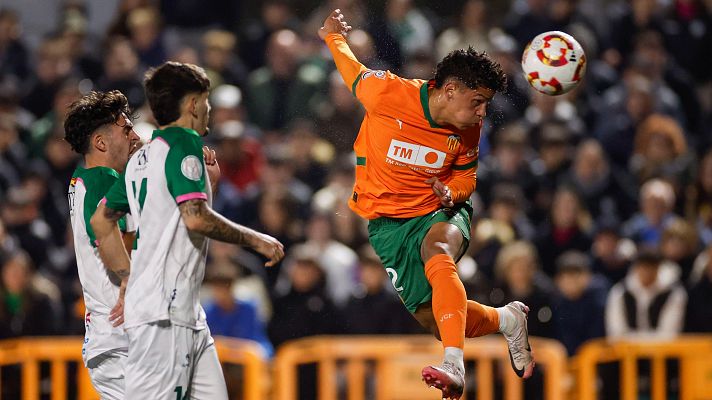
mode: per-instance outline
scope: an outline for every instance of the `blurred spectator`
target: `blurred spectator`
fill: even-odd
[[[645,119],[639,126],[636,133],[634,147],[634,153],[629,164],[630,171],[641,183],[653,178],[663,178],[678,187],[684,187],[691,182],[691,167],[693,159],[688,150],[687,144],[682,130],[675,120],[669,117],[657,114],[653,114]]]
[[[531,335],[546,337],[554,337],[553,311],[551,307],[554,294],[554,287],[550,279],[541,272],[535,247],[526,242],[518,241],[507,244],[502,248],[497,257],[495,273],[497,281],[494,288],[490,294],[490,302],[493,307],[502,306],[514,300],[522,301],[530,307],[528,322],[528,329]]]
[[[10,114],[0,114],[0,195],[4,196],[11,187],[19,184],[25,160],[27,156],[24,145],[20,142],[18,130],[15,121],[14,115]]]
[[[311,121],[303,119],[294,119],[290,124],[287,134],[287,141],[286,145],[289,150],[291,162],[296,178],[305,183],[314,191],[318,190],[324,186],[328,170],[328,166],[334,158],[334,149],[331,144],[317,136],[314,125]]]
[[[258,315],[257,309],[253,303],[239,300],[234,297],[232,288],[238,278],[238,274],[235,265],[221,263],[212,265],[206,278],[211,287],[212,301],[205,305],[206,318],[212,334],[218,336],[225,336],[252,340],[258,343],[262,349],[266,357],[271,358],[274,352],[274,348],[267,338],[265,327]]]
[[[515,121],[521,118],[529,104],[531,88],[525,77],[521,72],[521,55],[517,51],[517,45],[514,39],[500,30],[495,30],[490,31],[488,40],[491,44],[491,49],[487,51],[492,58],[499,63],[507,78],[507,89],[505,93],[497,93],[490,104],[489,109],[497,112],[487,114],[487,118],[492,125],[492,129],[496,131],[499,127]]]
[[[49,225],[41,218],[38,205],[27,189],[15,186],[5,195],[5,200],[1,207],[0,215],[8,233],[17,239],[22,249],[28,252],[34,265],[41,269],[51,262],[49,255],[53,239]]]
[[[72,59],[69,44],[65,39],[57,36],[50,36],[43,41],[37,50],[36,71],[36,77],[32,84],[28,93],[23,97],[22,106],[32,113],[37,118],[42,117],[50,111],[56,94],[65,79],[69,76],[72,71]]]
[[[33,280],[34,273],[32,263],[27,254],[22,251],[18,251],[4,260],[1,273],[2,281],[0,288],[0,296],[2,300],[0,307],[0,338],[12,338],[20,336],[43,336],[56,333],[58,315],[51,311],[56,311],[50,298],[35,287]]]
[[[162,18],[158,10],[153,7],[141,7],[133,10],[129,13],[127,23],[129,31],[129,37],[141,63],[147,67],[157,66],[165,61],[167,57],[167,51],[164,43]]]
[[[641,246],[654,247],[658,246],[664,229],[671,221],[674,217],[673,210],[675,203],[675,194],[672,186],[667,182],[660,179],[651,179],[643,184],[640,190],[640,211],[628,220],[622,228],[623,236],[627,237],[633,240]]]
[[[553,277],[555,273],[555,261],[562,254],[568,250],[578,250],[586,253],[590,248],[591,240],[589,235],[592,225],[590,214],[583,208],[577,193],[570,188],[559,187],[554,195],[551,207],[551,219],[545,222],[539,227],[535,241],[539,254],[543,270],[549,277]]]
[[[347,153],[352,151],[353,145],[359,131],[360,125],[363,119],[364,111],[359,102],[344,83],[342,78],[338,71],[334,71],[329,78],[329,95],[327,100],[318,108],[318,117],[316,123],[319,136],[329,141],[338,153]],[[353,35],[350,35],[350,41],[354,40]],[[378,68],[374,66],[369,66],[372,68]]]
[[[389,30],[396,40],[404,57],[409,58],[416,54],[423,52],[432,52],[433,46],[433,28],[430,21],[419,8],[413,4],[413,0],[387,0],[385,6],[385,12]]]
[[[129,106],[133,109],[137,109],[144,103],[145,99],[140,68],[138,55],[132,46],[130,41],[122,37],[111,37],[105,45],[104,66],[104,73],[100,78],[98,82],[98,90],[119,90],[128,98]]]
[[[98,79],[102,72],[102,65],[100,61],[96,56],[95,39],[88,31],[88,26],[89,22],[86,8],[84,4],[76,2],[66,2],[63,6],[61,21],[61,37],[66,41],[73,64],[80,76],[88,79],[94,82]]]
[[[612,287],[608,296],[606,308],[606,328],[607,336],[612,339],[671,339],[682,331],[685,315],[685,309],[687,301],[687,295],[679,280],[679,271],[674,264],[665,262],[658,253],[644,250],[638,256],[625,280]]]
[[[550,120],[534,127],[529,133],[537,145],[539,157],[531,162],[531,169],[535,176],[537,186],[532,209],[529,213],[537,220],[542,220],[541,216],[546,215],[551,206],[554,192],[568,169],[573,155],[573,137],[566,124],[560,121]]]
[[[312,64],[301,64],[301,40],[293,30],[281,30],[272,34],[265,50],[267,58],[267,65],[251,73],[248,79],[246,106],[251,120],[264,130],[273,131],[284,128],[291,119],[298,117],[308,118],[313,117],[323,95],[326,82],[326,75],[322,69]]]
[[[683,282],[687,282],[692,272],[694,262],[700,250],[699,242],[697,234],[693,225],[681,218],[672,218],[663,231],[660,246],[660,252],[665,259],[675,263],[679,266],[681,274],[680,279]]]
[[[605,336],[604,315],[608,285],[603,277],[592,274],[590,261],[585,253],[577,251],[568,251],[560,256],[556,261],[556,274],[555,281],[559,294],[554,304],[556,337],[565,347],[570,356],[574,355],[581,344],[588,340]]]
[[[593,243],[591,247],[591,253],[593,257],[593,272],[600,274],[606,277],[611,284],[617,283],[625,277],[628,272],[629,265],[636,252],[636,246],[631,240],[621,236],[620,228],[617,222],[609,220],[604,220],[599,223],[593,238]]]
[[[463,4],[459,19],[458,24],[445,30],[438,36],[436,44],[436,57],[439,61],[453,50],[466,48],[470,46],[474,47],[477,51],[491,51],[491,46],[489,36],[489,27],[487,11],[487,3],[483,0],[468,0]]]
[[[614,164],[625,168],[633,151],[635,131],[639,123],[656,110],[654,89],[650,81],[639,75],[632,73],[624,81],[624,83],[613,87],[606,91],[603,96],[603,103],[600,107],[594,129],[594,134],[606,151]]]
[[[518,43],[519,52],[521,53],[528,42],[532,40],[538,34],[551,30],[554,25],[548,13],[549,0],[527,0],[513,3],[514,7],[511,8],[503,23],[504,27],[508,34],[512,35]]]
[[[394,291],[382,265],[378,257],[368,244],[361,249],[358,272],[359,278],[359,284],[344,308],[345,325],[345,334],[392,334],[425,333],[415,319],[403,308],[402,303]]]
[[[203,52],[202,55],[203,65],[211,81],[211,87],[216,88],[223,84],[236,85],[240,87],[244,87],[247,74],[246,66],[237,58],[236,54],[237,39],[235,35],[230,32],[222,30],[209,30],[203,34],[202,39]]]
[[[531,199],[535,189],[535,181],[534,176],[527,161],[528,147],[527,131],[523,125],[517,122],[503,126],[499,131],[493,133],[494,139],[494,148],[491,156],[485,157],[480,161],[477,176],[477,191],[486,205],[490,203],[493,185],[500,183],[510,183],[518,186],[523,190],[525,197]]]
[[[228,181],[241,193],[245,196],[258,191],[260,172],[265,162],[261,144],[255,137],[250,136],[244,123],[237,120],[228,120],[215,127],[217,141],[216,150],[222,167],[222,178]]]
[[[0,76],[10,78],[20,82],[24,81],[28,76],[30,72],[29,53],[21,39],[21,35],[22,29],[20,20],[17,13],[13,10],[4,8],[0,9]]]
[[[128,24],[128,19],[131,12],[136,9],[152,6],[155,2],[155,0],[119,0],[117,9],[113,20],[110,24],[107,30],[106,35],[107,38],[117,36],[126,37],[130,37],[130,30]],[[164,18],[166,14],[162,12]]]
[[[268,48],[272,36],[280,30],[288,30],[297,31],[299,27],[298,22],[294,16],[292,8],[289,1],[285,0],[269,0],[260,3],[261,8],[259,18],[253,18],[246,24],[243,33],[244,41],[240,47],[240,54],[241,58],[247,65],[250,70],[258,69],[270,63],[267,59],[269,52],[264,51]],[[323,20],[323,13],[319,22],[319,28]],[[310,34],[314,34],[318,28],[316,27]]]
[[[712,54],[707,51],[709,44],[712,40],[712,11],[710,1],[694,0],[677,0],[672,3],[661,27],[662,32],[665,38],[666,46],[679,64],[692,74],[697,82],[709,81],[712,76]]]
[[[326,288],[327,292],[336,305],[340,307],[344,305],[356,288],[358,257],[354,251],[333,238],[334,227],[328,215],[313,214],[307,223],[305,248],[306,248],[318,255],[317,260],[326,274]]]
[[[522,205],[525,200],[521,190],[518,186],[505,183],[494,186],[491,203],[486,216],[480,218],[472,225],[472,238],[468,251],[477,263],[478,269],[490,281],[494,280],[495,260],[502,247],[508,243],[518,239],[531,240],[534,235],[534,229],[524,213]]]
[[[79,88],[79,83],[73,79],[69,79],[62,82],[53,96],[52,109],[33,123],[30,129],[30,135],[26,141],[28,150],[31,157],[36,158],[43,158],[47,144],[52,136],[63,137],[64,135],[63,125],[67,110],[70,104],[79,99],[81,95]]]
[[[604,47],[606,50],[603,55],[604,60],[615,67],[619,66],[626,61],[626,57],[633,53],[633,41],[637,33],[650,29],[655,30],[659,30],[662,22],[659,7],[659,3],[655,0],[633,0],[626,2],[618,2],[612,5],[609,9],[609,33],[607,37],[607,41]]]
[[[289,260],[285,261],[285,267],[289,280],[289,288],[283,293],[277,295],[273,302],[274,314],[268,329],[270,339],[275,346],[279,346],[285,341],[313,335],[339,333],[343,326],[342,318],[325,290],[326,284],[326,278],[324,270],[318,260],[318,254],[306,247],[300,246],[292,249]]]
[[[580,143],[576,150],[571,168],[566,176],[562,179],[562,183],[573,187],[580,196],[587,210],[600,221],[607,220],[620,220],[627,219],[635,210],[635,196],[634,192],[635,184],[624,171],[618,169],[610,164],[602,147],[595,139],[587,139]]]
[[[688,292],[689,297],[687,305],[685,332],[694,332],[707,333],[712,332],[712,307],[709,306],[712,304],[712,246],[708,246],[706,250],[700,255],[704,255],[706,259],[702,264],[702,269],[699,278],[690,288]]]
[[[697,173],[697,177],[694,184],[689,187],[687,191],[685,210],[686,215],[689,220],[695,223],[700,237],[704,245],[712,244],[712,149],[709,149],[700,162]]]

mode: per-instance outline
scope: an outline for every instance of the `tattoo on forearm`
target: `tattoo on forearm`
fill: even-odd
[[[252,230],[237,224],[226,219],[210,209],[204,200],[195,199],[184,202],[179,205],[182,217],[200,218],[204,220],[206,228],[201,233],[210,238],[239,245],[248,245],[251,237]]]
[[[104,217],[109,220],[113,221],[117,221],[127,213],[119,210],[115,210],[108,207],[105,207],[104,212]]]

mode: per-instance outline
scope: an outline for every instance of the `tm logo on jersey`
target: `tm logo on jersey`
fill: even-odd
[[[400,162],[411,165],[432,168],[442,168],[446,158],[446,153],[428,147],[405,142],[393,139],[390,144],[388,152],[388,158]]]

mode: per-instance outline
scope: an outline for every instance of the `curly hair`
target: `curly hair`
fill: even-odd
[[[123,113],[128,118],[132,117],[131,111],[126,96],[116,89],[108,92],[99,92],[93,91],[71,104],[64,125],[65,135],[65,139],[71,146],[72,150],[80,154],[86,154],[89,150],[89,140],[93,133],[98,129],[106,125],[115,123]]]
[[[206,93],[210,88],[210,82],[203,68],[192,64],[175,62],[167,62],[146,72],[144,82],[145,90],[151,111],[159,125],[163,126],[175,121],[180,117],[180,105],[185,95],[192,93]]]
[[[463,49],[455,50],[450,53],[440,61],[436,67],[434,75],[435,85],[436,89],[442,87],[448,79],[453,78],[459,80],[469,88],[474,89],[478,87],[485,87],[493,90],[497,92],[502,92],[506,90],[507,82],[507,78],[500,65],[489,57],[486,52],[478,52],[470,46],[467,50]]]

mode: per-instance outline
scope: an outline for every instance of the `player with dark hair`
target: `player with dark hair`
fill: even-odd
[[[64,124],[65,138],[74,151],[84,156],[84,166],[77,167],[72,176],[68,192],[70,214],[78,272],[82,287],[85,305],[85,336],[82,355],[93,385],[103,399],[124,399],[124,370],[127,354],[128,340],[121,326],[123,322],[121,299],[126,282],[104,266],[96,249],[96,238],[89,221],[99,202],[123,172],[130,155],[140,145],[140,140],[133,128],[127,98],[117,90],[108,92],[91,92],[71,105]],[[118,220],[121,231],[125,231],[124,240],[129,249],[135,237],[125,218]]]
[[[212,210],[211,182],[206,178],[206,170],[219,169],[214,158],[204,157],[201,138],[207,134],[210,107],[208,99],[210,83],[203,69],[191,64],[168,62],[148,72],[144,83],[150,108],[160,126],[153,134],[151,141],[134,154],[129,161],[125,173],[106,195],[104,204],[100,205],[91,220],[98,242],[98,248],[102,259],[123,277],[131,270],[125,297],[125,327],[130,345],[126,370],[126,399],[227,399],[225,381],[200,301],[199,291],[204,275],[209,238],[251,247],[269,259],[266,266],[272,266],[284,256],[283,246],[276,239],[232,222]],[[121,244],[115,221],[128,212],[138,221],[138,247],[132,254],[131,269],[128,256]]]
[[[432,80],[404,79],[388,71],[369,70],[354,57],[343,36],[351,29],[338,9],[325,20],[319,34],[330,49],[337,67],[347,85],[367,110],[354,146],[356,157],[356,181],[349,205],[359,215],[369,220],[369,238],[405,306],[419,322],[443,342],[445,356],[442,365],[425,367],[422,371],[425,382],[440,389],[444,398],[460,399],[464,386],[463,338],[502,332],[508,343],[512,366],[519,377],[528,378],[532,374],[534,363],[528,341],[527,320],[528,307],[518,301],[497,309],[467,300],[464,287],[457,274],[456,261],[465,253],[470,237],[470,227],[473,210],[469,198],[475,188],[480,132],[487,106],[496,92],[505,90],[506,78],[499,65],[487,56],[472,49],[453,51],[439,63]]]

